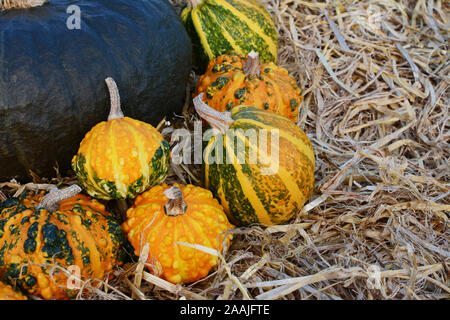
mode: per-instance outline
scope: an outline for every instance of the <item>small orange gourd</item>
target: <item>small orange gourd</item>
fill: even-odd
[[[135,255],[140,255],[147,243],[149,247],[149,253],[147,262],[154,267],[151,271],[162,278],[173,283],[190,283],[205,277],[218,263],[218,257],[188,246],[198,244],[221,252],[225,245],[229,246],[232,236],[226,232],[233,226],[228,222],[226,215],[217,200],[213,198],[210,191],[197,186],[175,184],[171,187],[164,184],[153,187],[137,197],[134,204],[127,212],[127,221],[123,224],[123,228],[135,250]]]
[[[121,109],[119,92],[115,81],[111,78],[106,78],[106,82],[111,95],[111,108],[108,120],[98,123],[87,133],[81,143],[77,154],[72,158],[72,167],[76,174],[80,184],[87,193],[93,197],[105,200],[135,198],[137,194],[141,193],[150,187],[163,181],[166,177],[169,169],[170,149],[169,144],[158,131],[150,124],[124,116]]]
[[[246,56],[237,54],[222,55],[210,61],[206,73],[200,77],[197,87],[196,94],[204,93],[203,100],[206,103],[212,108],[220,112],[227,111],[236,106],[241,105],[247,105],[273,112],[295,121],[297,120],[300,106],[303,100],[302,91],[298,86],[295,79],[289,75],[287,70],[276,65],[272,62],[266,63],[260,65],[258,54],[253,51]]]

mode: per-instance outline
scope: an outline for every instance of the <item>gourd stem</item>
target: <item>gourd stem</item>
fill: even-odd
[[[187,205],[184,199],[182,192],[178,187],[174,186],[172,186],[172,187],[164,191],[164,195],[168,198],[170,199],[165,203],[164,208],[165,214],[168,216],[175,216],[182,215],[186,212],[187,208]]]
[[[45,209],[50,212],[58,210],[59,206],[59,202],[75,196],[83,190],[77,185],[72,185],[72,186],[62,189],[55,188],[50,190],[50,192],[42,198],[40,202],[36,207],[36,209]]]
[[[111,107],[110,112],[108,117],[108,121],[115,119],[120,119],[124,117],[124,115],[121,109],[119,91],[116,82],[110,77],[109,77],[105,79],[106,84],[107,84],[110,96],[111,103]]]
[[[32,7],[41,6],[48,1],[46,0],[0,0],[0,10],[19,9],[23,9]]]
[[[196,110],[200,117],[207,121],[212,127],[218,130],[223,134],[225,133],[234,121],[231,117],[231,113],[227,111],[225,112],[219,112],[210,107],[203,101],[203,97],[204,93],[200,93],[198,96],[193,99],[194,106]]]
[[[248,55],[248,57],[243,69],[244,69],[244,74],[249,75],[253,74],[259,76],[261,71],[259,57],[258,53],[252,50]]]
[[[193,8],[195,8],[203,2],[203,0],[187,0],[188,7]]]
[[[122,221],[126,221],[126,213],[128,209],[128,204],[126,200],[124,199],[119,199],[121,200],[117,200],[117,207],[121,217],[124,220]]]

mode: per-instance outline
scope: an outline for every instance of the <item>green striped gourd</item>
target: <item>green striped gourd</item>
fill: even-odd
[[[277,55],[278,35],[271,17],[265,8],[255,0],[188,0],[188,6],[182,12],[181,16],[193,44],[193,64],[196,71],[203,73],[209,61],[216,57],[233,51],[239,54],[247,54],[253,50],[258,53],[262,62],[277,62]]]
[[[231,222],[237,225],[249,225],[255,223],[270,225],[284,223],[298,213],[310,196],[314,187],[315,155],[311,144],[305,133],[291,121],[284,117],[259,108],[242,105],[234,107],[231,111],[219,112],[211,108],[202,101],[203,92],[193,100],[197,113],[221,134],[212,135],[204,150],[204,183],[220,201],[229,217]],[[239,152],[238,144],[246,146],[244,152]]]

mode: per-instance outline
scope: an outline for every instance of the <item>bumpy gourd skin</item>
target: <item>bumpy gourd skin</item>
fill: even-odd
[[[0,282],[0,301],[3,300],[27,300],[27,297],[16,291],[14,291],[12,287],[2,282]]]
[[[246,75],[244,72],[244,66],[246,62],[246,56],[234,54],[220,56],[210,61],[205,74],[200,77],[197,87],[196,95],[204,92],[204,101],[211,107],[218,111],[228,111],[232,108],[239,105],[248,105],[276,113],[296,122],[301,104],[303,100],[302,91],[298,86],[295,79],[289,75],[287,70],[277,66],[271,62],[260,65],[260,75],[252,74]]]
[[[169,171],[170,148],[169,144],[155,128],[149,124],[128,117],[101,122],[92,128],[86,135],[82,141],[77,155],[72,159],[72,167],[76,173],[80,184],[93,197],[106,200],[132,198],[150,187],[163,181]]]
[[[222,252],[224,242],[229,246],[232,236],[226,232],[233,226],[228,222],[226,215],[217,200],[213,198],[210,191],[202,188],[191,185],[186,186],[173,184],[182,190],[184,199],[187,204],[187,210],[183,215],[173,216],[167,216],[164,211],[164,205],[168,199],[163,192],[170,187],[164,184],[152,188],[137,197],[133,206],[127,212],[127,221],[123,224],[123,228],[135,250],[135,254],[139,255],[145,243],[149,243],[150,252],[147,262],[154,266],[153,273],[173,283],[190,283],[205,277],[218,263],[218,257],[195,249],[174,244],[178,241],[202,245]]]
[[[78,291],[67,289],[68,276],[59,270],[74,265],[78,266],[83,280],[91,278],[102,279],[126,258],[126,238],[122,231],[118,222],[105,208],[100,202],[87,196],[81,194],[60,202],[60,206],[58,210],[51,213],[44,209],[35,209],[44,195],[44,191],[36,196],[26,194],[18,198],[11,198],[0,204],[0,278],[11,284],[15,284],[24,292],[34,295],[38,295],[46,299],[67,299],[73,297]]]

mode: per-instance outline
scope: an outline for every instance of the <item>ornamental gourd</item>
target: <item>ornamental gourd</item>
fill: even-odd
[[[263,62],[277,62],[278,35],[271,17],[267,10],[255,0],[188,0],[188,6],[182,12],[181,16],[187,31],[191,38],[193,49],[193,65],[197,72],[203,73],[210,60],[218,56],[234,51],[240,54],[247,54],[253,50],[258,52]]]
[[[210,61],[206,73],[200,77],[197,87],[197,95],[204,92],[204,100],[209,106],[218,111],[228,111],[235,106],[240,105],[249,105],[279,114],[294,121],[297,121],[300,105],[303,100],[302,91],[298,86],[295,79],[289,75],[287,70],[277,66],[271,62],[260,65],[258,53],[251,51],[247,57],[242,55],[233,54],[220,56]]]
[[[298,213],[313,191],[315,163],[314,151],[308,138],[303,131],[292,122],[286,118],[258,108],[243,105],[235,107],[229,112],[218,112],[211,108],[202,101],[203,92],[193,100],[196,110],[218,133],[212,135],[204,151],[204,174],[205,184],[220,201],[232,223],[245,226],[256,223],[268,225],[284,223]]]
[[[77,184],[60,190],[56,188],[51,190],[46,196],[44,190],[35,196],[30,194],[25,194],[18,198],[11,198],[0,204],[0,278],[9,283],[13,283],[24,292],[34,295],[38,295],[45,299],[67,299],[72,297],[77,293],[77,289],[68,289],[67,285],[70,274],[68,267],[75,266],[80,272],[81,280],[94,279],[104,279],[116,266],[121,264],[127,256],[125,249],[129,245],[117,220],[105,209],[104,205],[94,199],[78,193],[81,189]]]
[[[89,195],[101,199],[109,200],[114,199],[122,200],[128,198],[133,198],[150,187],[163,181],[166,177],[169,170],[170,148],[168,142],[164,140],[161,134],[150,124],[124,116],[121,110],[119,93],[116,84],[112,78],[107,78],[106,82],[110,91],[111,99],[111,108],[108,120],[98,124],[89,131],[81,142],[79,150],[72,160],[72,166],[78,178],[79,182]]]
[[[42,177],[50,178],[56,176],[54,168],[56,161],[62,177],[70,167],[70,161],[84,135],[95,125],[107,117],[108,93],[104,86],[97,85],[111,75],[121,87],[121,93],[127,115],[156,126],[162,119],[182,110],[186,94],[185,90],[191,70],[192,45],[180,17],[168,0],[131,1],[127,0],[0,0],[0,180],[9,181],[12,177],[28,183],[30,170]]]
[[[27,300],[27,297],[26,297],[22,294],[16,291],[10,286],[0,281],[0,301],[5,300]]]
[[[224,245],[229,246],[232,236],[226,232],[231,228],[226,216],[217,200],[213,198],[210,191],[196,186],[175,184],[171,187],[165,184],[152,188],[137,197],[133,206],[127,212],[127,221],[123,224],[123,228],[135,250],[135,254],[139,256],[145,245],[149,245],[149,254],[147,262],[154,267],[151,271],[162,278],[174,283],[190,283],[205,277],[218,263],[218,257],[184,245],[184,243],[201,245],[222,252]]]

